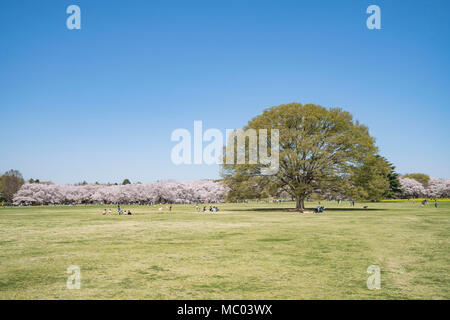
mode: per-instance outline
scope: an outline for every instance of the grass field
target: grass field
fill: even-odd
[[[162,213],[152,206],[130,206],[134,216],[118,216],[114,207],[112,216],[101,216],[102,206],[0,208],[0,299],[450,299],[450,202],[442,202],[437,210],[430,204],[423,208],[419,203],[386,203],[368,204],[372,210],[361,210],[364,204],[358,203],[351,209],[347,204],[325,203],[329,210],[319,215],[310,213],[300,214],[283,209],[293,207],[293,203],[271,204],[264,203],[234,204],[221,204],[219,213],[196,213],[193,205],[176,205],[170,214],[165,206]],[[71,264],[81,267],[81,290],[66,289],[67,269]],[[367,290],[366,282],[369,275],[366,271],[371,264],[381,267],[381,290]],[[318,203],[308,203],[310,208]]]

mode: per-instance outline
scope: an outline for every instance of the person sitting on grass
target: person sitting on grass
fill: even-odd
[[[318,206],[315,211],[317,213],[323,213],[323,212],[326,208],[323,206]]]
[[[112,214],[112,212],[110,208],[108,211],[108,215]]]
[[[104,209],[102,215],[106,215],[106,209]]]
[[[131,210],[128,210],[128,215],[132,215]]]

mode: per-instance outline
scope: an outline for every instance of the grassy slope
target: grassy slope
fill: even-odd
[[[421,204],[395,203],[368,204],[374,211],[352,210],[342,203],[339,210],[329,210],[323,215],[301,214],[279,210],[285,207],[292,207],[293,203],[220,205],[221,212],[214,214],[198,214],[192,206],[179,205],[170,213],[161,213],[154,207],[132,207],[135,216],[101,216],[102,208],[93,206],[61,207],[0,208],[0,298],[5,299],[192,299],[331,299],[450,299],[450,278],[448,271],[450,264],[450,203],[446,202],[436,209],[430,205],[422,209]],[[80,290],[66,290],[66,270],[69,265],[81,266],[82,286]],[[381,290],[371,291],[366,288],[367,270],[368,265],[379,265],[382,271]],[[326,203],[329,208],[337,204]]]

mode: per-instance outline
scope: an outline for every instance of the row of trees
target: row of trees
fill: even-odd
[[[247,125],[235,135],[237,143],[226,147],[224,151],[224,159],[228,160],[227,155],[235,161],[224,161],[222,168],[223,182],[227,189],[227,200],[233,201],[253,198],[282,197],[290,197],[296,201],[296,209],[303,211],[305,200],[312,197],[334,199],[345,199],[378,201],[384,198],[403,197],[442,197],[448,195],[448,181],[440,179],[430,180],[428,176],[421,174],[414,174],[404,177],[400,181],[393,165],[378,153],[378,149],[367,127],[354,120],[351,114],[339,108],[327,108],[311,104],[291,103],[270,108],[249,121]],[[134,184],[124,181],[122,186],[83,185],[79,186],[60,186],[37,184],[25,184],[14,198],[15,203],[29,203],[130,202],[174,202],[217,201],[225,194],[225,188],[217,183],[201,181],[189,182],[163,182],[146,185]],[[275,162],[260,161],[266,151],[276,152]],[[259,159],[253,163],[236,164],[239,150],[250,163],[259,154]],[[11,192],[6,195],[11,199]],[[272,149],[272,143],[277,146]]]
[[[226,189],[222,183],[204,180],[183,182],[165,181],[148,184],[104,185],[96,184],[74,185],[57,185],[49,183],[42,183],[30,182],[23,184],[11,199],[17,205],[46,204],[114,203],[182,203],[205,202],[218,202],[226,198],[233,201],[243,198],[248,199],[255,198],[262,199],[270,197],[293,198],[290,194],[269,184],[260,184],[261,180],[251,178],[245,181],[241,181],[234,189]],[[386,195],[402,198],[419,198],[423,197],[434,198],[450,198],[450,179],[429,178],[428,176],[421,174],[420,178],[409,175],[402,176],[397,186],[396,179]],[[342,199],[349,198],[338,191],[336,192],[331,191],[310,195],[313,197],[329,199]],[[14,177],[18,179],[2,179],[6,184],[6,188],[17,188],[21,178],[17,173],[8,172],[7,177]],[[371,189],[364,189],[356,191],[367,196]]]
[[[25,183],[15,195],[13,199],[15,205],[58,204],[70,204],[93,203],[101,204],[122,203],[132,204],[133,203],[183,203],[206,202],[218,202],[222,200],[226,190],[222,184],[213,181],[203,180],[197,181],[187,181],[183,182],[169,181],[162,181],[149,184],[104,185],[91,184],[83,185],[64,185],[33,183]]]

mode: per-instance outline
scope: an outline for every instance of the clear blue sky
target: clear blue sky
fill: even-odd
[[[311,1],[229,1],[154,1],[70,0],[40,1],[2,0],[0,8],[0,80],[1,142],[0,171],[19,169],[27,179],[31,177],[61,183],[75,183],[80,181],[119,182],[126,178],[135,181],[148,182],[159,179],[194,179],[219,177],[217,165],[176,166],[171,163],[170,152],[175,143],[170,141],[171,132],[177,128],[193,129],[193,120],[202,120],[205,128],[239,128],[265,108],[289,102],[314,103],[329,107],[341,107],[351,112],[355,118],[369,127],[383,155],[396,165],[400,173],[423,172],[436,177],[450,178],[450,81],[450,1],[359,1],[355,0]],[[75,3],[81,7],[82,30],[66,29],[66,7]],[[371,4],[380,5],[382,30],[367,30],[365,9]]]

